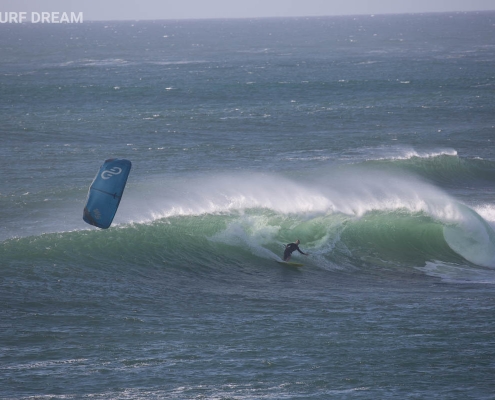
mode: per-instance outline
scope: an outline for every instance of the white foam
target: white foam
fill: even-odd
[[[414,158],[423,158],[427,159],[446,155],[449,156],[457,156],[458,154],[455,149],[440,149],[427,152],[421,151],[416,151],[415,149],[399,148],[387,155],[379,158],[381,160],[385,159],[400,160],[408,160]]]
[[[493,226],[495,226],[495,204],[481,204],[483,205],[474,206],[473,208],[479,215],[483,217],[483,219],[489,223]]]
[[[83,59],[75,61],[71,61],[58,64],[58,66],[63,67],[72,66],[77,65],[75,66],[96,67],[100,67],[119,66],[130,65],[130,62],[123,59],[113,58],[107,59]]]
[[[226,229],[214,235],[211,240],[250,249],[251,253],[263,258],[270,259],[280,259],[280,254],[278,255],[263,246],[274,242],[280,230],[280,226],[271,225],[266,216],[251,216],[243,215],[240,219],[236,220],[228,225]]]

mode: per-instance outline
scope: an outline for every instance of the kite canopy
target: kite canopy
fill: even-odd
[[[89,224],[104,229],[110,227],[120,203],[132,164],[129,160],[121,159],[108,159],[103,164],[94,179],[89,189],[86,205],[83,214],[83,220]]]

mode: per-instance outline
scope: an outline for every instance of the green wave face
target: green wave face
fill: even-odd
[[[42,264],[86,265],[95,268],[114,268],[115,264],[130,267],[145,264],[165,264],[178,268],[216,265],[220,269],[240,264],[253,264],[278,259],[282,256],[284,244],[301,239],[301,248],[312,255],[305,262],[321,267],[332,266],[365,268],[369,266],[411,268],[423,267],[425,263],[438,260],[444,262],[460,264],[471,263],[482,266],[493,267],[494,234],[490,227],[469,208],[464,212],[473,216],[467,229],[466,223],[448,224],[437,220],[423,212],[413,212],[403,209],[391,211],[370,211],[359,217],[336,213],[317,215],[289,215],[266,209],[249,209],[239,212],[169,217],[142,224],[126,224],[104,231],[93,230],[46,234],[32,237],[12,239],[1,243],[0,254],[12,265],[28,263],[34,266]]]

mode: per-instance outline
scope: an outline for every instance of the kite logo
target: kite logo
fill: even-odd
[[[118,167],[114,167],[109,170],[106,170],[101,173],[101,178],[106,180],[116,175],[119,175],[122,171],[122,169]]]
[[[94,209],[93,212],[94,218],[98,220],[99,219],[101,218],[101,211],[100,213],[99,209]]]

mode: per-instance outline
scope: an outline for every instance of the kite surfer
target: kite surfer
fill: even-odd
[[[292,253],[297,250],[300,253],[307,256],[308,254],[301,251],[299,247],[300,242],[299,238],[295,243],[290,243],[285,246],[285,249],[283,259],[286,263],[287,262],[290,260],[291,256]]]

